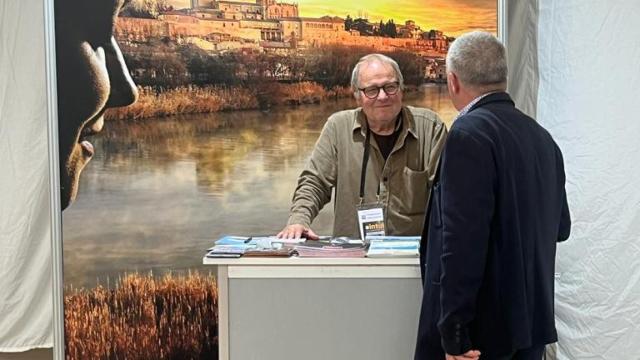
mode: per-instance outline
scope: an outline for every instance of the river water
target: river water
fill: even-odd
[[[107,123],[103,132],[93,139],[96,155],[83,172],[77,201],[63,213],[64,265],[65,285],[76,287],[91,287],[113,281],[122,274],[136,272],[162,274],[167,271],[180,272],[191,269],[207,272],[212,268],[200,265],[204,250],[212,245],[214,240],[224,234],[275,234],[284,226],[297,177],[309,155],[327,117],[335,111],[356,107],[353,99],[341,99],[320,104],[272,109],[268,112],[242,111],[201,115],[193,115]],[[422,86],[421,91],[405,94],[405,104],[428,107],[438,112],[446,123],[450,123],[456,112],[449,100],[445,85]],[[319,234],[330,234],[332,226],[332,204],[328,204],[315,221],[312,228]]]

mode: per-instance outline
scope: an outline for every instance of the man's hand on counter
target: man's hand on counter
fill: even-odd
[[[292,224],[287,226],[281,231],[277,235],[278,238],[293,239],[298,239],[302,237],[312,240],[317,240],[319,239],[318,235],[309,228],[305,227],[304,225],[298,224]]]

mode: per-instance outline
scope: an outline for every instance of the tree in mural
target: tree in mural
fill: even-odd
[[[124,6],[120,15],[125,16],[143,18],[151,18],[156,19],[161,12],[165,11],[172,10],[172,6],[169,5],[167,0],[132,0]]]

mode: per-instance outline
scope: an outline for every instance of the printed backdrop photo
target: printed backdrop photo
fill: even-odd
[[[63,227],[65,302],[65,338],[67,358],[208,358],[217,357],[217,292],[215,278],[201,263],[205,250],[223,235],[274,235],[285,225],[296,180],[329,114],[356,106],[350,86],[351,70],[359,58],[370,53],[384,53],[397,61],[406,81],[405,104],[433,108],[449,126],[456,113],[448,97],[444,59],[449,45],[460,33],[476,29],[497,32],[497,0],[372,1],[302,0],[295,2],[257,0],[242,2],[218,0],[55,0],[61,192]],[[332,225],[332,204],[327,204],[312,225],[316,233],[329,236]]]

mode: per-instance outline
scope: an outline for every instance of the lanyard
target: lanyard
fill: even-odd
[[[365,139],[363,156],[361,174],[360,191],[359,195],[360,199],[360,204],[362,204],[364,200],[365,186],[366,174],[366,170],[369,157],[371,131],[367,126],[367,131]],[[378,181],[378,186],[376,196],[379,203],[380,188],[380,184]]]

